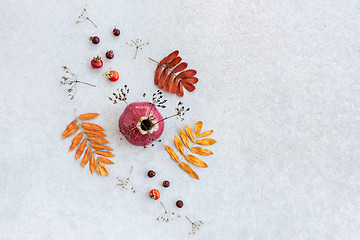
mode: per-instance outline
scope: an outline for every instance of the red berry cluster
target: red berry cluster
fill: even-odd
[[[156,200],[160,198],[160,192],[156,189],[152,189],[149,193],[149,197],[154,200]],[[150,170],[147,175],[148,175],[149,178],[152,178],[156,176],[156,172],[152,170]],[[170,186],[170,182],[168,180],[164,180],[162,184],[164,188],[168,188]],[[182,200],[178,200],[176,203],[176,205],[178,208],[182,208],[184,204],[183,204]]]
[[[103,65],[103,61],[99,55],[98,56],[93,58],[91,61],[91,66],[94,68],[101,68]],[[109,80],[114,82],[118,80],[119,78],[119,73],[116,71],[111,70],[111,71],[105,73],[105,75]],[[97,36],[93,36],[88,39],[94,44],[98,44],[100,42],[100,38]],[[114,52],[111,50],[110,50],[105,53],[106,58],[111,59],[114,57]],[[116,28],[113,29],[113,33],[115,36],[119,36],[120,34],[120,30]]]

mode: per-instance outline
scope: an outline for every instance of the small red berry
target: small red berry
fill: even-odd
[[[160,194],[158,190],[156,189],[152,189],[149,193],[149,197],[154,200],[156,200],[160,198]]]
[[[113,33],[115,36],[119,36],[120,34],[120,30],[116,28],[113,29]]]
[[[148,177],[151,178],[155,176],[156,174],[156,172],[152,170],[151,169],[148,173]]]
[[[163,182],[163,187],[168,188],[170,186],[170,182],[166,180]]]
[[[94,57],[91,62],[92,67],[95,68],[101,68],[103,65],[103,61],[102,61],[100,56],[96,56],[98,57]]]
[[[176,206],[179,208],[182,208],[184,204],[183,203],[181,200],[179,200],[176,202]]]
[[[99,37],[95,36],[93,37],[88,38],[90,39],[90,42],[91,40],[93,44],[98,44],[100,41]]]
[[[112,59],[114,56],[114,54],[112,50],[106,52],[106,56],[108,59]]]
[[[111,70],[111,71],[105,73],[105,75],[110,81],[114,82],[118,80],[119,78],[119,73],[116,71]]]

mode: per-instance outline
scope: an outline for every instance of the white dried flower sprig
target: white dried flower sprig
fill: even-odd
[[[134,184],[130,181],[130,177],[133,170],[133,165],[130,169],[130,172],[128,177],[123,179],[121,179],[117,177],[118,184],[116,184],[126,190],[130,189],[134,194],[135,192],[135,188]]]

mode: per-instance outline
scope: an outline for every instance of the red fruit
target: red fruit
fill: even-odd
[[[99,37],[95,36],[94,37],[90,37],[89,40],[93,42],[91,43],[98,44],[100,41]]]
[[[184,205],[182,200],[178,200],[176,203],[176,205],[178,208],[182,208],[183,206]]]
[[[156,189],[152,189],[149,193],[149,197],[154,200],[156,200],[160,198],[160,194],[158,190]]]
[[[111,70],[111,71],[105,73],[105,75],[109,80],[114,82],[118,80],[119,78],[119,73],[116,71]]]
[[[112,59],[114,56],[114,54],[112,50],[106,52],[106,56],[108,59]]]
[[[115,36],[119,36],[120,34],[120,30],[116,28],[113,29],[113,33]]]
[[[103,65],[103,61],[102,61],[100,56],[97,56],[96,58],[95,56],[91,62],[92,67],[95,68],[101,68]]]
[[[162,135],[165,125],[162,116],[155,106],[154,106],[149,102],[136,102],[128,105],[125,109],[121,115],[119,119],[119,126],[120,132],[124,135],[128,142],[134,145],[139,146],[146,146],[150,144],[156,140]]]

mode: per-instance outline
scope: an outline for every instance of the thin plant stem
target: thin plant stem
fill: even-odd
[[[87,17],[86,19],[92,23],[96,28],[97,26],[91,19]]]

